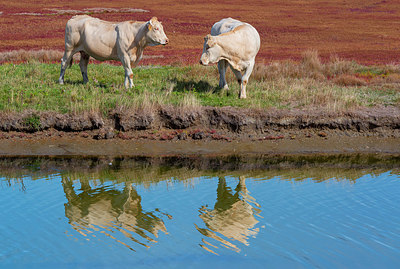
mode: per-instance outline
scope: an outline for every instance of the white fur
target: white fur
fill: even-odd
[[[81,52],[80,66],[84,82],[88,82],[87,71],[87,66],[90,56],[98,60],[120,60],[125,70],[125,87],[129,88],[133,86],[131,65],[136,65],[142,57],[143,51],[146,46],[164,45],[168,43],[168,39],[163,30],[162,24],[154,16],[149,22],[135,22],[129,21],[118,23],[113,23],[105,21],[85,15],[79,15],[71,18],[67,23],[65,31],[65,52],[61,64],[61,69],[59,83],[63,85],[65,71],[72,61],[72,57],[76,52]]]
[[[219,86],[222,88],[228,89],[228,87],[225,76],[228,65],[234,73],[240,85],[240,89],[239,98],[246,98],[246,86],[255,64],[255,58],[260,48],[260,37],[256,29],[249,24],[230,18],[226,18],[214,24],[211,30],[211,35],[206,36],[204,44],[203,51],[200,61],[201,64],[206,65],[210,63],[218,63],[218,68],[220,76]]]

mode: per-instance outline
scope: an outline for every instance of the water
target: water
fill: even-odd
[[[297,157],[293,158],[283,157],[248,159],[235,157],[207,159],[191,158],[129,159],[3,159],[0,163],[1,222],[0,227],[0,268],[190,268],[219,267],[240,268],[246,267],[263,268],[397,268],[400,264],[400,209],[399,205],[400,183],[399,159],[394,157],[342,156],[335,158],[327,157],[309,158]]]

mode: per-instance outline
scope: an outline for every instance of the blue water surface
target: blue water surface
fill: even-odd
[[[83,178],[53,172],[34,179],[30,173],[18,178],[0,177],[0,268],[7,268],[241,268],[400,268],[400,176],[390,170],[377,173],[361,173],[359,178],[351,179],[333,177],[328,179],[304,178],[300,180],[283,176],[284,171],[277,171],[275,176],[261,176],[253,177],[245,175],[197,176],[183,180],[172,177],[147,184],[138,182],[110,179]]]

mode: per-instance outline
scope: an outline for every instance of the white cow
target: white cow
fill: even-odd
[[[165,45],[170,42],[164,32],[162,24],[154,16],[149,22],[141,22],[127,21],[118,23],[114,23],[105,21],[85,15],[73,16],[66,24],[65,35],[65,52],[61,62],[61,70],[59,80],[60,85],[64,83],[64,76],[66,68],[70,67],[72,63],[72,58],[75,53],[81,52],[80,67],[84,83],[88,82],[87,67],[90,56],[98,60],[120,60],[125,70],[125,87],[130,89],[133,85],[133,73],[131,68],[131,64],[136,65],[140,60],[143,54],[143,51],[146,46]]]
[[[225,76],[226,70],[229,65],[237,78],[240,85],[240,89],[239,98],[246,98],[246,86],[248,82],[248,79],[252,72],[255,63],[255,59],[260,47],[260,37],[256,29],[249,24],[230,18],[226,18],[214,24],[211,30],[211,34],[207,35],[204,39],[205,40],[203,50],[200,61],[201,65],[207,65],[210,63],[218,63],[218,68],[220,76],[219,85],[222,88],[228,89],[228,87]]]

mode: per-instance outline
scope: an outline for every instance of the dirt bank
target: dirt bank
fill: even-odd
[[[22,113],[0,113],[0,155],[92,155],[134,156],[142,155],[201,154],[304,153],[379,152],[400,153],[400,108],[394,107],[367,108],[339,113],[327,112],[322,109],[306,110],[265,110],[243,109],[229,107],[219,108],[208,107],[186,110],[170,107],[164,107],[154,111],[139,110],[135,111],[113,111],[105,117],[98,114],[89,113],[78,115],[63,114],[52,112],[41,112],[29,111]]]

